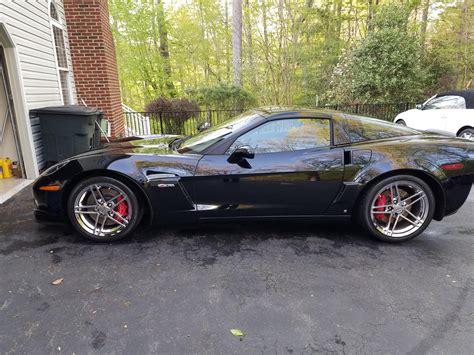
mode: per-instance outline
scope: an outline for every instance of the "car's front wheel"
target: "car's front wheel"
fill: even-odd
[[[131,189],[122,182],[116,179],[108,177],[92,177],[78,183],[71,192],[67,202],[68,215],[72,225],[77,232],[89,239],[96,241],[113,241],[121,239],[133,233],[140,221],[140,211],[137,198]]]
[[[396,123],[397,124],[402,126],[406,126],[406,122],[404,120],[400,119],[401,120],[397,120]]]
[[[391,242],[400,242],[415,238],[425,230],[431,221],[434,213],[435,205],[435,198],[433,193],[429,186],[422,180],[416,177],[408,175],[401,175],[387,178],[377,183],[369,188],[362,197],[359,213],[359,220],[362,226],[372,235],[381,240]]]

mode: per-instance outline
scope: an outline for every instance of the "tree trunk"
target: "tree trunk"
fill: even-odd
[[[229,82],[230,80],[231,74],[231,64],[230,51],[230,47],[227,42],[230,36],[229,21],[229,17],[228,0],[225,0],[225,35],[226,43],[225,48],[226,68],[226,81]]]
[[[168,42],[168,33],[165,18],[163,7],[161,0],[157,0],[155,12],[156,14],[156,19],[158,23],[158,29],[160,42],[159,49],[160,55],[163,61],[163,68],[164,80],[167,93],[171,96],[175,96],[175,88],[173,83],[171,79],[172,70],[171,69],[169,49]]]
[[[266,85],[262,86],[262,90],[265,92],[264,97],[264,104],[279,104],[277,96],[278,92],[279,85],[277,84],[277,80],[275,71],[274,66],[279,64],[273,59],[272,50],[272,45],[270,44],[270,40],[268,32],[267,5],[266,0],[261,0],[261,8],[264,44],[263,49],[266,63],[264,72],[267,77],[270,72],[271,81],[270,85]]]
[[[375,5],[373,0],[369,0],[368,3],[368,11],[367,22],[368,20],[367,31],[368,33],[372,32],[374,28],[374,21],[376,14],[376,8],[379,3],[379,0],[375,0]]]
[[[429,9],[430,5],[430,0],[424,0],[421,23],[420,32],[420,38],[422,49],[423,53],[425,49],[426,37],[427,26]]]
[[[244,7],[245,5],[244,25],[244,29],[246,41],[245,46],[247,55],[246,58],[248,58],[248,63],[246,67],[249,68],[249,72],[255,71],[254,64],[254,55],[252,31],[251,17],[250,10],[251,12],[249,0],[245,0]],[[256,85],[256,79],[255,75],[248,75],[248,79],[254,89]]]
[[[336,9],[335,13],[336,19],[336,33],[335,35],[338,40],[339,40],[341,36],[342,18],[341,13],[342,15],[342,9],[343,3],[342,5],[342,0],[337,0],[335,6],[336,4]]]
[[[469,80],[468,74],[469,70],[468,47],[470,39],[470,33],[472,33],[472,24],[471,19],[470,8],[468,2],[471,0],[464,0],[462,7],[461,13],[462,15],[460,33],[460,37],[462,49],[462,55],[461,62],[463,67],[462,70],[462,80],[461,85],[457,84],[462,88],[469,88],[472,82],[472,78]]]
[[[232,36],[233,58],[234,80],[234,85],[241,86],[242,78],[241,68],[242,46],[242,0],[233,0],[232,5]]]

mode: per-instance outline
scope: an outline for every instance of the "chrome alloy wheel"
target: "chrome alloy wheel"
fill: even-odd
[[[74,212],[75,218],[80,227],[86,232],[94,236],[103,237],[109,237],[120,233],[126,228],[130,221],[133,213],[132,206],[126,193],[118,187],[107,183],[88,185],[80,190],[74,202]]]
[[[474,141],[474,135],[473,133],[469,131],[466,131],[460,135],[460,138],[467,139],[473,141]]]
[[[370,211],[372,223],[379,232],[389,237],[400,238],[408,236],[414,233],[423,226],[429,214],[430,207],[428,198],[426,193],[421,186],[411,181],[400,181],[390,183],[379,190],[375,196],[371,204],[371,211]]]

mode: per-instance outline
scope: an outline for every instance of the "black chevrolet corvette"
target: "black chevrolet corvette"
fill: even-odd
[[[397,242],[411,239],[423,232],[433,218],[438,220],[457,211],[468,197],[474,178],[474,142],[418,131],[383,121],[331,112],[310,110],[256,109],[189,137],[175,136],[158,136],[119,142],[68,159],[46,170],[36,181],[33,188],[36,203],[35,216],[41,222],[68,222],[83,236],[96,241],[114,241],[130,235],[140,223],[193,223],[205,220],[229,220],[279,218],[321,218],[326,219],[353,218],[370,234],[384,241]]]

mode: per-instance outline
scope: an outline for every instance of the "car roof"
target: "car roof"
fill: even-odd
[[[311,117],[330,118],[336,114],[341,115],[340,112],[328,110],[319,109],[294,108],[275,106],[270,106],[266,107],[261,107],[252,110],[261,116],[267,119],[287,118],[306,117]]]
[[[450,96],[459,96],[464,98],[465,100],[467,110],[468,109],[474,109],[474,89],[467,89],[463,90],[456,90],[444,92],[437,95],[435,96],[437,97]]]

